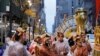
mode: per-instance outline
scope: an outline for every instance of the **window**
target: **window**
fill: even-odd
[[[80,7],[80,0],[78,0],[78,3]]]

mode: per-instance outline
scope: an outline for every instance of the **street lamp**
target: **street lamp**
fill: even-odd
[[[30,38],[31,26],[31,19],[29,15],[28,17],[29,23],[28,21],[29,27],[29,40],[30,42]],[[26,1],[29,3],[29,9],[32,5],[32,4],[30,0]]]
[[[32,6],[32,2],[29,0],[28,0],[29,6]]]
[[[41,20],[39,18],[38,22],[39,20],[39,32],[37,33],[41,34],[40,32],[41,30],[40,29],[40,25],[41,21],[40,23]]]
[[[6,5],[6,12],[7,16],[9,14],[10,17],[9,22],[10,23],[9,26],[9,34],[8,32],[9,37],[12,37],[12,17],[13,17],[11,9],[12,9],[11,2],[11,0],[10,0],[8,5]],[[7,34],[6,30],[7,18],[8,17],[4,17],[5,19],[4,18],[5,24],[5,38]]]
[[[41,25],[41,29],[40,33],[42,33],[43,25],[42,23]]]
[[[31,17],[33,17],[33,25],[32,23],[33,29],[33,38],[34,38],[35,26],[35,22],[36,20],[35,19],[37,14],[35,13],[37,13],[37,9],[34,7],[33,6],[33,2],[32,4],[31,0],[28,0],[29,5],[29,9],[26,10],[26,14],[30,16]],[[35,6],[36,6],[36,5],[35,4]]]
[[[6,20],[7,20],[8,13],[10,10],[10,5],[6,5],[6,8],[4,13],[1,13],[0,23],[5,23],[3,24],[1,24],[1,28],[5,30],[1,30],[0,34],[1,32],[1,40],[0,38],[1,42],[3,42],[3,38],[4,40],[7,35],[7,31],[6,33],[7,24],[6,26],[7,22]],[[4,22],[3,21],[4,18]],[[10,33],[9,35],[11,35]],[[11,24],[10,23],[10,25],[11,25]],[[10,29],[11,29],[11,28],[10,27]],[[11,31],[10,30],[10,32],[11,32]]]

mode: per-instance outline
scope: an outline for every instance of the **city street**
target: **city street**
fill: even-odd
[[[100,56],[100,0],[0,0],[0,56]]]

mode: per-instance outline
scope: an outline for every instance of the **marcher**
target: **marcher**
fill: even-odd
[[[73,56],[74,51],[76,47],[74,38],[77,36],[71,36],[68,41],[70,48],[70,50],[69,54]]]
[[[6,47],[13,44],[15,42],[11,39],[13,38],[8,37],[4,40],[6,40]]]
[[[22,28],[17,28],[17,30],[14,36],[15,41],[14,44],[13,44],[10,46],[9,46],[6,56],[32,56],[30,54],[25,48],[23,44],[24,41],[23,36],[23,32],[24,32]],[[5,56],[5,55],[4,54],[4,56]]]
[[[74,39],[74,38],[75,37],[71,36],[68,41],[70,47],[71,47],[75,44]]]
[[[42,45],[40,47],[39,52],[39,56],[57,56],[57,55],[54,49],[51,45],[49,36],[45,35],[47,36],[42,37]]]
[[[74,56],[88,56],[88,51],[86,47],[82,46],[82,42],[80,38],[77,38],[76,41],[76,47],[74,51]]]
[[[69,51],[69,47],[68,42],[64,37],[63,33],[59,32],[57,34],[57,41],[53,43],[54,46],[58,56],[67,56],[67,55]]]
[[[84,33],[82,33],[81,36],[82,45],[86,47],[88,50],[89,55],[92,50],[90,43],[86,40],[86,34]]]
[[[8,56],[8,52],[9,46],[13,45],[14,43],[14,36],[13,38],[14,33],[11,37],[7,37],[5,40],[6,45],[6,49],[4,51],[3,56]]]
[[[29,52],[33,55],[35,55],[35,48],[40,46],[41,44],[41,37],[40,36],[36,36],[30,45],[29,50]]]

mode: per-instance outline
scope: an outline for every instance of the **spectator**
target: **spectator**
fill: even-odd
[[[57,34],[57,41],[53,43],[53,47],[54,46],[58,56],[67,56],[67,55],[69,51],[69,47],[68,42],[64,37],[63,33],[59,32]]]
[[[82,45],[86,47],[88,50],[89,55],[90,53],[92,50],[92,49],[89,42],[86,40],[86,34],[84,33],[82,33],[81,36]]]
[[[88,56],[88,51],[86,47],[82,46],[82,42],[80,38],[77,38],[76,41],[76,47],[74,51],[74,56]]]
[[[74,45],[74,40],[72,35],[71,39],[70,37],[68,41],[70,47]]]
[[[36,36],[38,37],[35,37],[33,41],[30,45],[29,50],[29,51],[33,56],[35,53],[35,47],[39,47],[41,43],[41,39],[40,36]]]
[[[31,56],[29,52],[25,49],[23,43],[24,41],[23,36],[23,32],[24,30],[22,28],[18,28],[14,36],[15,41],[14,44],[10,45],[6,54],[2,56]]]
[[[56,54],[54,49],[51,45],[50,38],[47,38],[50,36],[44,36],[42,39],[42,44],[39,49],[40,49],[39,54],[40,52],[39,56],[57,56],[57,54]],[[37,53],[37,52],[36,51],[36,53]]]

